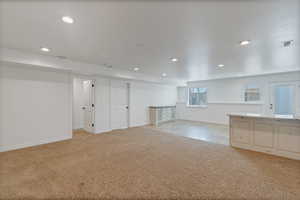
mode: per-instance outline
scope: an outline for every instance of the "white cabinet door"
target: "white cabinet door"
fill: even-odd
[[[233,123],[232,124],[232,139],[234,142],[241,143],[250,144],[251,142],[251,137],[252,129],[251,124],[252,126],[252,121],[250,120],[244,120],[234,119]]]
[[[271,148],[274,146],[274,129],[272,124],[267,122],[260,122],[256,121],[254,125],[254,145],[262,147],[266,147]]]
[[[300,127],[294,126],[290,126],[282,125],[277,127],[277,149],[280,150],[291,152],[293,152],[300,153]]]

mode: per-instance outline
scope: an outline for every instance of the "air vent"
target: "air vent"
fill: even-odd
[[[114,67],[111,65],[109,65],[105,63],[106,64],[102,64],[106,67],[104,68],[111,69]]]
[[[67,59],[67,57],[65,56],[56,56],[57,58],[62,59]]]
[[[293,41],[294,40],[287,40],[289,41],[284,41],[283,44],[284,47],[288,47],[292,45]]]

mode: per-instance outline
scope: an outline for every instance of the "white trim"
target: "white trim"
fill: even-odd
[[[262,102],[229,102],[223,101],[225,102],[219,101],[221,102],[208,102],[207,105],[189,105],[185,102],[178,102],[175,104],[187,104],[187,107],[206,107],[210,104],[230,104],[245,105],[264,105],[264,103]]]
[[[186,107],[193,108],[206,108],[209,106],[207,105],[191,105],[187,104]]]
[[[90,64],[69,59],[64,60],[51,56],[38,54],[30,52],[26,52],[14,49],[8,48],[0,48],[0,62],[34,66],[44,68],[55,68],[55,69],[72,71],[72,73],[90,75],[97,76],[97,75],[115,78],[130,80],[136,80],[143,81],[160,84],[181,85],[185,84],[186,80],[171,78],[165,78],[163,79],[160,77],[138,72],[129,71],[124,69],[114,69],[108,70],[104,65]],[[34,57],[36,59],[31,59]]]
[[[187,81],[187,85],[191,84],[192,83],[198,83],[210,81],[221,80],[228,79],[245,78],[259,76],[275,75],[280,74],[286,74],[294,72],[300,72],[300,69],[291,69],[293,70],[282,71],[272,72],[268,72],[257,74],[251,74],[241,75],[231,76],[223,77],[211,78],[199,80]]]
[[[27,142],[19,144],[17,144],[6,146],[0,146],[0,152],[2,152],[14,150],[23,148],[36,146],[50,143],[63,141],[64,140],[72,139],[72,134],[68,135],[70,136],[65,136],[58,138],[50,138],[38,141]]]
[[[262,105],[265,103],[258,101],[260,102],[242,102],[244,101],[238,102],[229,102],[223,101],[225,102],[219,101],[221,102],[208,102],[208,104],[238,104],[253,105]]]
[[[107,133],[112,131],[112,129],[103,129],[105,130],[101,130],[100,132],[93,133],[96,134],[100,134]]]

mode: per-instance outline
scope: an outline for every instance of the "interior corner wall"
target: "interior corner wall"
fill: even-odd
[[[10,64],[1,64],[0,69],[0,95],[1,99],[0,104],[0,151],[4,151],[53,142],[72,138],[72,112],[71,107],[72,103],[71,96],[72,91],[70,74],[69,72],[44,69],[26,66],[17,66]]]
[[[147,83],[135,81],[131,81],[130,84],[130,95],[129,99],[130,103],[130,122],[129,120],[130,127],[141,126],[150,124],[149,115],[149,106],[157,106],[172,105],[176,105],[177,93],[176,86],[156,84],[152,83]]]
[[[139,81],[129,81],[123,80],[125,84],[126,83],[130,83],[129,96],[129,127],[133,127],[147,125],[150,123],[149,116],[149,106],[158,105],[176,105],[177,93],[176,86],[164,85],[158,84]],[[97,77],[95,80],[95,110],[96,108],[95,117],[95,133],[101,133],[106,132],[111,130],[110,115],[111,115],[110,106],[111,101],[110,97],[111,87],[111,81],[117,80],[121,80],[121,79],[106,78],[102,77]]]

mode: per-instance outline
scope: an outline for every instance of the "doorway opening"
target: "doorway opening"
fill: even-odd
[[[93,133],[95,132],[95,92],[94,90],[95,86],[95,82],[94,80],[75,78],[73,80],[73,136],[76,135],[80,135],[84,134]]]

